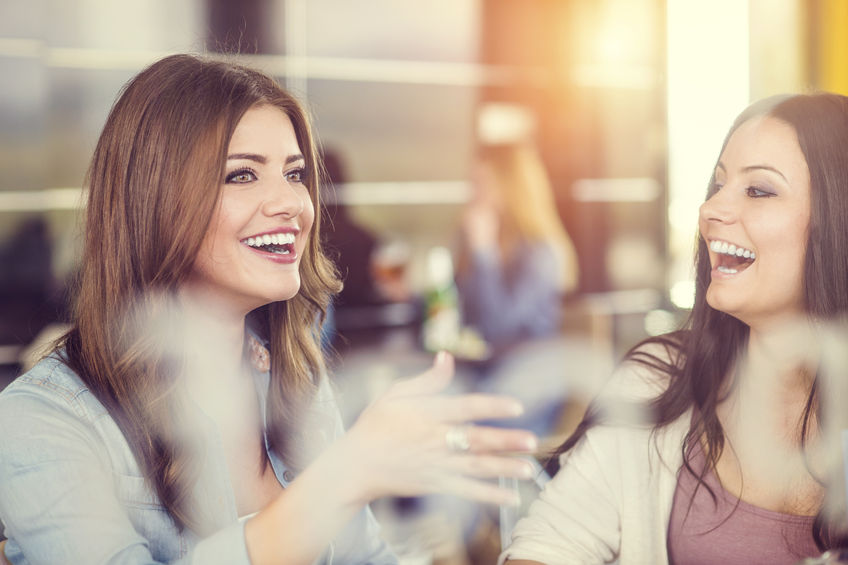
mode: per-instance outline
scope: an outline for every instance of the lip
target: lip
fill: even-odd
[[[297,237],[300,233],[300,229],[295,227],[283,227],[255,233],[241,239],[239,242],[251,252],[266,260],[279,264],[292,264],[297,262],[299,258],[297,251]],[[286,255],[281,255],[265,251],[247,245],[248,238],[256,238],[266,235],[285,234],[290,233],[295,234],[295,241],[292,245],[292,252]]]

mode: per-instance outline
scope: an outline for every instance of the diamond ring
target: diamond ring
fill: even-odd
[[[450,451],[463,452],[470,450],[470,440],[468,430],[470,426],[464,425],[457,425],[449,428],[445,435],[445,440],[447,447]]]

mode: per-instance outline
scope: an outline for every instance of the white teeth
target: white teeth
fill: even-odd
[[[734,274],[739,273],[737,269],[721,266],[720,266],[716,269],[720,272],[728,274]]]
[[[267,234],[259,236],[246,238],[245,242],[248,246],[255,247],[262,247],[268,245],[284,245],[293,244],[295,241],[295,235],[292,233],[280,233],[276,234]]]
[[[732,255],[739,257],[754,259],[756,258],[755,253],[747,249],[722,241],[714,240],[709,243],[710,250],[717,253]]]

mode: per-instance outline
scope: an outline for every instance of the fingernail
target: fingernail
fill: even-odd
[[[533,467],[529,464],[525,464],[522,469],[521,472],[521,476],[526,479],[528,479],[532,478],[534,472]]]
[[[524,412],[524,408],[523,405],[517,402],[513,402],[510,406],[509,410],[511,415],[515,417],[521,416]]]
[[[436,354],[434,364],[438,366],[439,365],[441,365],[445,363],[447,359],[447,352],[445,351],[440,351]]]
[[[527,450],[533,452],[537,450],[538,448],[538,439],[534,436],[529,438],[525,441],[525,445]]]

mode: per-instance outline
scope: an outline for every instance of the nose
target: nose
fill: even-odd
[[[308,194],[305,189],[301,190],[291,184],[284,178],[268,187],[262,210],[267,216],[281,216],[286,219],[290,219],[296,217],[302,213],[309,199]]]
[[[735,217],[735,206],[733,205],[731,192],[726,186],[719,189],[710,196],[706,201],[702,203],[699,209],[700,221],[706,222],[731,223]]]

